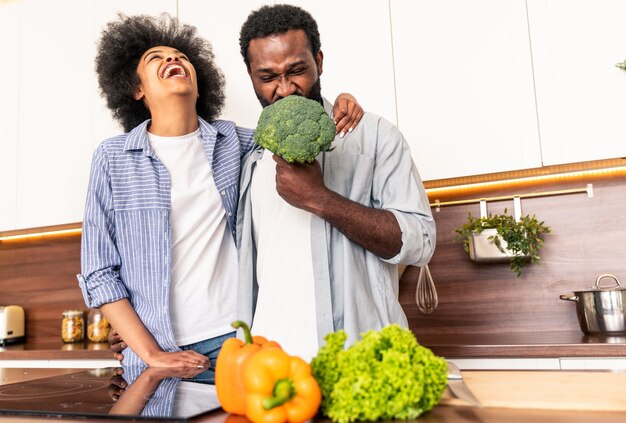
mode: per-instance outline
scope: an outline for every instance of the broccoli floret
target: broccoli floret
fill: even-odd
[[[254,136],[256,143],[268,150],[280,156],[288,162],[308,163],[313,161],[319,152],[328,151],[335,136],[336,129],[333,121],[326,113],[323,107],[316,101],[301,96],[293,95],[277,101],[273,104],[264,108],[260,116]]]
[[[438,403],[447,384],[447,365],[444,359],[435,355],[427,348],[420,346],[410,330],[402,328],[395,323],[386,327],[379,331],[369,331],[363,335],[361,340],[344,350],[344,345],[347,338],[344,330],[328,334],[325,338],[325,343],[311,363],[313,374],[320,386],[322,393],[322,412],[336,422],[343,423],[368,420],[413,419],[432,408]]]

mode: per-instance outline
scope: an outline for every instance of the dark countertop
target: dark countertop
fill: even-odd
[[[0,360],[53,360],[57,359],[61,360],[82,359],[112,359],[113,355],[107,343],[90,343],[86,342],[71,344],[65,344],[59,339],[31,339],[24,343],[0,347]]]
[[[548,371],[524,372],[492,372],[468,371],[463,373],[468,385],[483,403],[484,407],[480,408],[469,406],[450,396],[449,392],[445,391],[440,405],[414,422],[421,423],[491,423],[508,422],[513,423],[535,421],[560,423],[605,422],[624,422],[626,404],[620,393],[625,382],[624,375],[611,372],[570,372]],[[70,369],[5,369],[1,372],[0,385],[35,379],[74,372]],[[228,419],[229,415],[220,410],[189,420],[198,423],[205,423],[248,422],[243,418]],[[598,392],[596,383],[614,383],[615,396],[604,404],[606,393]],[[22,416],[2,414],[0,421],[23,422],[40,420],[46,417]],[[563,406],[573,405],[576,410],[570,408],[554,409],[538,409],[542,401],[554,408],[560,407],[554,403],[561,401]],[[86,422],[120,421],[119,419],[93,418],[86,416],[79,421]],[[76,422],[76,418],[58,418],[53,419],[59,422]],[[314,423],[332,423],[327,418],[315,418]],[[558,392],[552,388],[557,380],[563,388]],[[533,406],[525,408],[522,402],[530,399]],[[577,407],[580,396],[587,407]],[[498,397],[509,402],[508,406],[498,401]],[[154,420],[141,419],[147,422]],[[607,409],[616,411],[603,411]]]
[[[416,334],[419,343],[431,349],[437,354],[449,358],[481,357],[502,358],[521,358],[586,357],[626,357],[626,336],[615,337],[599,336],[588,336],[579,331],[575,332],[541,332],[474,334]]]

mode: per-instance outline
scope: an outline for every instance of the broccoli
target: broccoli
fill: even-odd
[[[322,393],[322,413],[335,421],[341,423],[369,420],[413,419],[430,410],[438,403],[447,384],[447,363],[444,359],[433,354],[431,350],[419,345],[411,331],[393,323],[379,331],[368,331],[352,346],[344,350],[344,345],[347,338],[344,330],[328,334],[325,338],[325,343],[311,363],[313,374],[320,386]]]
[[[336,129],[333,121],[326,113],[323,107],[317,102],[301,96],[293,95],[279,100],[264,108],[260,116],[254,136],[256,143],[281,157],[290,163],[296,162],[305,163],[312,162],[320,151],[328,151],[335,136]]]

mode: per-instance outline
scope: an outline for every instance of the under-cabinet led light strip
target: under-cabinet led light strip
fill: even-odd
[[[430,198],[440,195],[449,194],[466,190],[486,189],[512,185],[521,185],[536,182],[557,181],[565,179],[571,179],[585,177],[591,177],[619,175],[626,175],[626,166],[612,167],[584,170],[533,176],[510,179],[462,184],[450,186],[433,188],[427,188],[426,191]],[[52,229],[46,231],[44,227],[40,232],[0,236],[0,242],[21,240],[40,237],[81,234],[83,228],[77,227],[66,229]]]
[[[31,238],[53,236],[60,235],[64,235],[81,234],[82,230],[81,228],[73,228],[75,229],[54,230],[37,232],[33,233],[21,234],[14,235],[0,236],[0,242],[12,240],[13,241],[18,240],[22,240]]]
[[[448,194],[460,191],[469,190],[494,188],[499,187],[513,185],[522,185],[537,182],[545,182],[550,181],[555,182],[566,179],[571,179],[585,177],[593,177],[626,174],[626,166],[621,166],[609,168],[577,171],[545,175],[541,175],[510,179],[462,184],[451,186],[436,188],[430,188],[426,189],[427,194],[432,198],[438,195]]]

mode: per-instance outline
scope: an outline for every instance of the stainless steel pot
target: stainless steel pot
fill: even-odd
[[[609,274],[602,274],[596,280],[595,287],[590,290],[584,291],[576,291],[571,294],[559,295],[562,300],[572,301],[576,302],[576,310],[581,330],[586,334],[593,335],[599,334],[612,335],[626,335],[626,288],[622,287],[619,280],[615,275]],[[600,281],[605,278],[612,278],[616,284],[609,286],[601,286]]]

